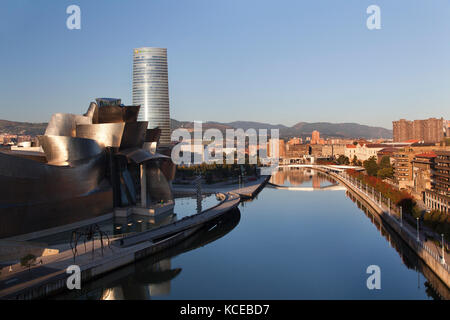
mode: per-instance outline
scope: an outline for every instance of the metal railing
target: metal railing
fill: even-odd
[[[448,272],[450,272],[450,267],[446,261],[442,264],[442,257],[426,245],[420,238],[420,231],[415,235],[407,226],[403,224],[404,219],[401,207],[391,203],[390,199],[384,196],[379,192],[376,193],[374,188],[369,186],[358,179],[352,177],[345,173],[332,173],[339,176],[343,180],[354,188],[356,189],[372,201],[374,205],[378,206],[383,212],[387,213],[386,217],[387,217],[396,224],[404,232],[412,239],[416,239],[418,246],[423,249],[441,265]]]

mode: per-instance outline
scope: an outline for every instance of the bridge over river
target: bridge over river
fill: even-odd
[[[325,171],[328,172],[330,171],[338,173],[343,172],[346,170],[351,169],[358,171],[362,171],[365,170],[364,168],[359,166],[339,165],[329,165],[307,164],[290,164],[288,165],[279,165],[278,168],[308,168]]]
[[[276,189],[280,189],[296,191],[339,191],[346,190],[346,187],[342,185],[338,184],[329,185],[327,186],[323,186],[318,188],[314,187],[308,187],[288,186],[284,186],[275,184],[268,182],[268,186]]]

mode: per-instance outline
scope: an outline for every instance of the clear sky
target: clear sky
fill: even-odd
[[[271,0],[118,0],[102,1],[0,0],[0,119],[24,121],[47,121],[53,112],[84,113],[92,100],[97,97],[119,97],[126,104],[131,104],[132,64],[133,48],[144,46],[166,47],[168,52],[171,117],[180,120],[227,121],[244,120],[290,125],[303,121],[355,122],[391,128],[391,121],[401,118],[415,119],[433,117],[450,118],[450,1],[446,0],[327,0]],[[81,30],[68,30],[66,26],[66,9],[71,3],[81,7]],[[368,30],[366,26],[366,9],[371,3],[381,7],[381,30]]]

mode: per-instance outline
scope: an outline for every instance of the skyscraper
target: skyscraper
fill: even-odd
[[[168,83],[167,48],[142,47],[134,49],[133,62],[133,84],[132,97],[134,105],[140,105],[141,107],[138,117],[138,121],[149,121],[148,129],[152,129],[158,127],[161,129],[160,145],[168,145],[170,142],[170,121],[169,98]]]

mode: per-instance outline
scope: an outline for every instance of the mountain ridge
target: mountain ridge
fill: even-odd
[[[209,121],[202,124],[203,129],[216,128],[223,132],[227,129],[236,129],[241,128],[245,130],[252,128],[256,130],[267,129],[265,130],[278,129],[281,138],[298,137],[303,137],[310,136],[313,130],[320,131],[321,137],[328,138],[332,137],[341,138],[392,138],[392,130],[381,127],[370,126],[352,122],[344,123],[318,122],[299,122],[290,127],[280,124],[273,124],[251,121],[241,121],[225,122]],[[37,123],[13,121],[0,119],[0,133],[8,133],[22,135],[30,135],[34,136],[44,134],[47,123]],[[194,127],[192,121],[179,121],[171,118],[171,126],[172,130],[179,128],[186,128],[191,129]]]
[[[244,130],[251,128],[258,130],[263,129],[278,129],[281,138],[296,137],[303,137],[310,136],[312,131],[316,130],[320,132],[321,136],[327,138],[331,137],[342,138],[392,138],[392,130],[381,127],[379,127],[364,125],[352,122],[344,123],[318,122],[311,123],[307,122],[299,122],[290,127],[280,124],[275,124],[277,125],[251,121],[237,121],[224,123],[212,121],[210,122],[203,123],[203,129],[205,129],[216,126],[228,129],[234,129],[241,128]],[[172,130],[182,127],[187,128],[193,128],[192,122],[172,120]]]

